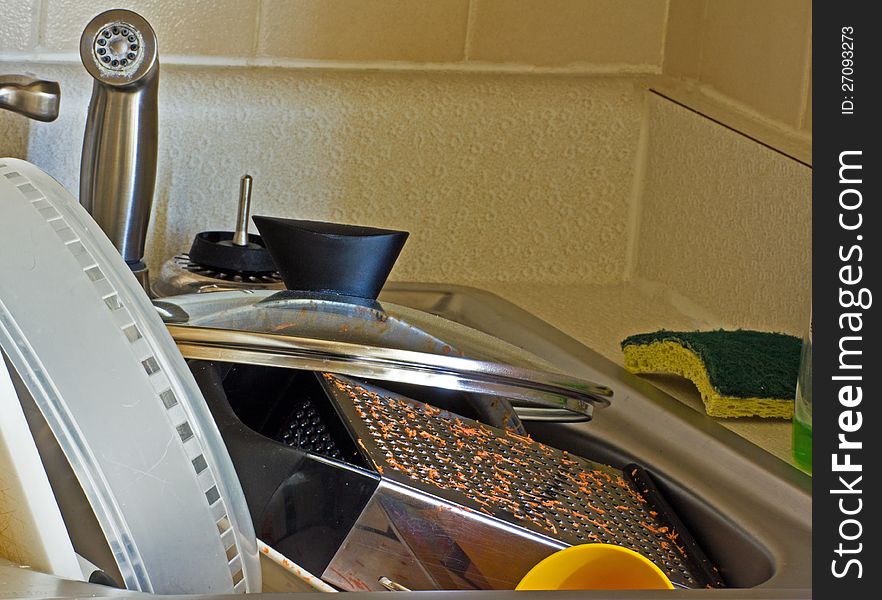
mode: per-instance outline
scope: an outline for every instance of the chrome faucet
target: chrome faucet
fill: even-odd
[[[0,109],[6,109],[23,115],[36,120],[47,122],[55,120],[58,115],[60,100],[60,85],[56,82],[39,80],[32,77],[21,75],[0,75]]]
[[[149,293],[147,269],[143,262],[146,238],[155,187],[158,139],[158,97],[159,65],[156,35],[147,21],[136,13],[126,10],[109,10],[93,18],[85,28],[80,41],[80,54],[83,65],[94,80],[83,143],[80,177],[80,201],[116,247],[141,283]]]

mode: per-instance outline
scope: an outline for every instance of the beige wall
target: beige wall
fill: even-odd
[[[636,277],[675,291],[709,310],[729,326],[782,330],[800,335],[808,322],[811,297],[811,168],[654,94],[649,99],[649,129],[637,250]]]
[[[811,0],[670,0],[669,16],[664,64],[664,73],[696,82],[710,91],[784,127],[811,135]]]
[[[159,165],[150,250],[151,267],[188,248],[196,231],[233,228],[239,176],[248,171],[254,178],[255,213],[398,227],[413,232],[392,277],[473,283],[498,281],[611,282],[622,280],[628,250],[633,178],[643,114],[643,89],[630,79],[609,77],[531,76],[507,74],[419,73],[189,67],[163,66],[160,90],[161,123]],[[62,82],[62,114],[56,122],[31,124],[27,156],[76,194],[82,136],[91,81],[80,65],[46,65],[40,74]]]
[[[427,0],[99,0],[4,0],[3,22],[0,26],[0,52],[29,56],[70,55],[76,51],[78,37],[88,20],[103,9],[124,7],[142,13],[158,31],[161,55],[212,57],[267,63],[305,60],[352,62],[380,61],[467,66],[493,65],[614,71],[659,72],[662,59],[667,0]]]
[[[77,40],[86,22],[101,10],[120,6],[141,12],[158,30],[162,60],[168,64],[195,64],[407,69],[628,74],[664,74],[696,87],[717,102],[749,113],[758,120],[811,139],[811,0],[183,0],[5,0],[0,29],[0,60],[77,61]],[[691,103],[690,95],[678,94],[678,101]],[[778,144],[778,140],[760,136],[765,143]],[[727,118],[725,112],[714,112],[714,118]]]
[[[790,130],[810,141],[809,0],[220,0],[210,2],[6,0],[0,28],[0,72],[31,72],[63,83],[62,115],[56,123],[36,124],[0,111],[0,154],[28,157],[76,192],[82,131],[91,83],[75,55],[77,36],[90,17],[106,6],[128,6],[143,13],[158,30],[163,63],[160,104],[162,122],[159,176],[150,251],[151,266],[188,246],[194,231],[231,227],[238,177],[247,170],[254,175],[256,212],[400,227],[414,232],[392,278],[476,283],[529,281],[560,285],[633,281],[668,289],[728,323],[801,332],[810,277],[810,168],[647,91],[662,79],[700,90],[703,100],[744,110],[730,124],[738,129],[754,120]]]

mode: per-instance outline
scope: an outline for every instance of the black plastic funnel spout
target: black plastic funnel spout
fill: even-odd
[[[261,216],[254,216],[253,220],[288,290],[340,295],[375,300],[383,286],[408,236],[408,232],[352,225]]]

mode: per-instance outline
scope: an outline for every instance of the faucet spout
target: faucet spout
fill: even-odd
[[[159,67],[157,39],[154,31],[144,18],[128,10],[110,10],[95,16],[84,29],[80,42],[81,59],[86,70],[94,79],[84,134],[80,176],[80,202],[93,217],[147,289],[147,271],[143,261],[148,227],[155,186],[158,144],[158,101]]]
[[[47,122],[55,120],[58,115],[60,100],[60,87],[57,82],[45,81],[22,75],[0,75],[0,109],[6,109],[19,113],[32,119]]]

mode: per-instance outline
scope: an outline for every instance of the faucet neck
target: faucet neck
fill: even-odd
[[[60,100],[60,85],[56,82],[40,80],[31,77],[20,75],[0,75],[0,109],[4,109],[21,114],[32,119],[47,122],[55,120],[58,115]]]

